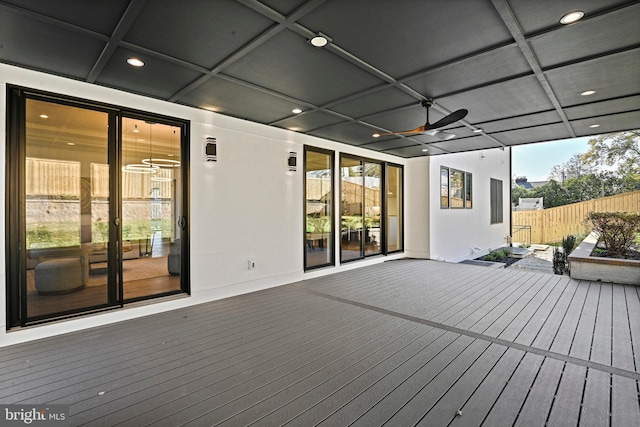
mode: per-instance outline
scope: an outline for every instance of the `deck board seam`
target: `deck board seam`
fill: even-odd
[[[538,355],[555,359],[561,361],[571,363],[603,372],[620,376],[640,381],[640,373],[606,365],[577,357],[554,352],[526,345],[452,326],[428,320],[382,308],[335,296],[326,294],[325,293],[301,287],[296,287],[301,291],[314,294],[325,298],[366,309],[420,323],[436,328],[477,339],[483,340]]]

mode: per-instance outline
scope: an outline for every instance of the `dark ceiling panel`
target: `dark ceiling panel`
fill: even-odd
[[[348,123],[344,124],[340,124],[323,128],[310,132],[311,135],[336,141],[340,141],[352,145],[358,146],[365,143],[374,141],[374,139],[371,135],[373,131],[369,127],[356,123]]]
[[[561,27],[560,20],[566,13],[577,10],[584,11],[587,18],[601,11],[617,7],[622,4],[629,3],[628,0],[581,0],[578,2],[569,2],[554,0],[509,0],[509,4],[525,34],[530,34],[551,28],[556,28]]]
[[[402,3],[388,1],[351,0],[330,0],[299,21],[311,30],[325,33],[337,44],[366,62],[397,78],[403,77],[442,63],[510,41],[511,36],[489,0],[466,1],[463,8],[449,0],[411,1]],[[464,32],[464,28],[476,28],[482,31]]]
[[[200,1],[178,2],[174,0],[153,0],[148,3],[124,38],[125,41],[211,69],[215,65],[252,40],[273,25],[272,21],[248,8],[233,1]],[[163,31],[156,30],[163,27]]]
[[[371,92],[353,99],[349,99],[336,105],[330,105],[328,108],[339,113],[358,118],[387,109],[392,109],[406,106],[412,103],[419,104],[415,99],[399,89],[391,87],[385,87]]]
[[[538,80],[532,76],[527,76],[502,83],[498,85],[493,85],[473,90],[442,99],[436,100],[446,108],[452,111],[462,108],[468,109],[469,113],[466,120],[473,124],[509,117],[524,115],[553,109],[553,105],[546,95]]]
[[[86,0],[57,0],[53,1],[31,0],[5,0],[4,3],[12,4],[20,8],[53,18],[66,23],[71,24],[94,31],[104,35],[110,35],[113,31],[131,0],[116,0],[87,2]]]
[[[483,123],[479,126],[487,133],[494,133],[504,131],[511,129],[520,129],[538,126],[540,126],[551,123],[560,123],[561,119],[556,110],[550,110],[548,111],[509,118],[507,119],[494,121]]]
[[[551,67],[560,64],[566,64],[587,57],[593,57],[622,48],[637,46],[640,44],[640,3],[613,12],[599,19],[587,20],[579,25],[568,26],[559,31],[551,32],[531,40],[530,44],[533,49],[543,68]],[[628,19],[631,15],[634,19]]]
[[[214,1],[132,0],[89,1],[83,0],[0,0],[0,61],[222,113],[405,157],[443,154],[447,147],[471,151],[486,146],[564,139],[574,135],[639,128],[640,88],[640,1],[634,0],[581,0],[577,3],[553,0],[426,0],[379,1],[363,0],[221,0]],[[429,117],[432,124],[449,111],[468,108],[468,117],[444,128],[457,136],[445,143],[425,134],[402,138],[372,138],[374,131],[411,130],[426,123],[425,111],[421,104],[427,97],[436,100]],[[563,13],[577,9],[585,11],[585,19],[567,27],[558,23]],[[306,40],[320,30],[332,39],[325,48],[313,48]],[[141,69],[130,68],[124,61],[129,56],[141,57],[147,65]],[[586,89],[596,90],[595,96],[579,96]],[[484,128],[486,134],[473,134],[474,127]],[[304,114],[293,115],[292,108],[303,108]],[[426,154],[421,143],[430,143],[432,147]],[[596,120],[600,128],[587,127]]]
[[[497,133],[491,135],[506,145],[515,145],[524,144],[532,142],[539,142],[563,139],[567,139],[571,137],[563,123],[558,124],[553,124],[549,125]]]
[[[312,111],[298,115],[293,115],[283,120],[276,122],[275,125],[288,129],[303,132],[307,132],[327,126],[336,124],[341,122],[344,120],[336,116],[319,111]]]
[[[558,99],[563,106],[570,106],[583,103],[587,101],[594,101],[617,98],[630,94],[638,94],[640,90],[640,48],[634,50],[616,54],[605,58],[600,58],[561,68],[547,71],[546,75]],[[579,94],[587,90],[595,90],[597,93],[588,98]]]
[[[290,31],[285,31],[265,42],[259,50],[254,50],[224,70],[224,73],[280,93],[286,93],[295,98],[318,106],[326,103],[381,84],[380,80],[324,49],[314,48],[302,37]]]
[[[578,120],[573,120],[571,123],[576,132],[582,136],[587,136],[613,132],[621,129],[626,130],[631,130],[638,129],[638,124],[640,124],[640,112],[639,110],[626,113],[615,114],[593,118]],[[629,123],[634,124],[635,125],[626,129],[623,127],[628,125]],[[592,128],[593,125],[600,125],[596,128]]]
[[[76,34],[68,30],[50,24],[37,21],[10,11],[0,10],[0,57],[3,62],[20,65],[35,69],[48,71],[52,73],[77,78],[86,78],[105,45],[102,41]],[[29,31],[22,30],[29,27]]]
[[[307,1],[305,0],[267,0],[261,2],[279,13],[286,16],[288,15],[301,6]]]
[[[403,82],[426,97],[437,99],[440,97],[477,87],[488,85],[501,80],[533,73],[520,49],[513,44],[474,56],[453,64],[437,68],[432,71],[411,78]]]
[[[291,102],[264,92],[252,89],[246,86],[237,84],[221,78],[211,78],[195,90],[183,96],[180,102],[206,109],[258,122],[269,123],[291,115],[291,110],[298,106]]]
[[[567,116],[570,120],[609,115],[612,112],[627,112],[640,110],[640,95],[626,97],[599,102],[589,103],[568,108],[565,109]]]
[[[434,143],[429,145],[429,148],[439,148],[454,153],[494,148],[500,147],[498,145],[483,137],[471,137],[455,140],[445,141]]]
[[[119,88],[136,93],[145,94],[165,100],[200,75],[196,72],[150,56],[142,56],[125,48],[118,48],[110,59],[96,82],[103,85]],[[126,59],[133,56],[137,56],[144,60],[146,65],[141,68],[135,68],[128,65]]]

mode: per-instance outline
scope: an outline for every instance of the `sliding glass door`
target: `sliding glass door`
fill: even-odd
[[[131,301],[188,291],[187,249],[188,223],[184,162],[187,152],[188,122],[155,116],[19,88],[10,88],[7,155],[7,227],[6,244],[9,327],[29,324],[55,318],[119,306]]]

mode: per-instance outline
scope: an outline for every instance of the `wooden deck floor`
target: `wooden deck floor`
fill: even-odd
[[[417,260],[402,259],[255,293],[44,340],[0,348],[0,404],[70,404],[71,425],[114,426],[211,426],[215,425],[304,426],[414,426],[640,426],[640,287],[570,280],[567,276]]]

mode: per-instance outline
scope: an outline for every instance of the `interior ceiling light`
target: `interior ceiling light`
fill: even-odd
[[[426,152],[430,151],[426,148],[422,149],[422,152]]]
[[[291,111],[293,112],[291,113],[298,114],[302,113],[303,110],[299,108],[295,108]]]
[[[579,95],[586,96],[592,95],[596,93],[594,90],[588,90],[583,92]]]
[[[48,119],[49,117],[49,116],[45,114],[41,114],[39,117],[44,119]]]
[[[128,58],[127,61],[128,64],[134,67],[142,67],[146,64],[143,61],[137,58]]]
[[[317,47],[323,47],[327,45],[331,40],[330,38],[325,35],[321,33],[317,33],[317,35],[308,41],[314,46]]]
[[[373,136],[372,137],[376,138],[380,137],[380,134],[379,133],[375,133],[371,135]]]
[[[588,126],[591,128],[595,128],[600,127],[600,124],[595,124]]]
[[[584,12],[580,11],[574,11],[566,14],[560,19],[560,23],[565,25],[573,23],[578,21],[583,18],[584,14]]]
[[[481,133],[483,130],[479,128],[475,129],[472,131],[475,133]]]

